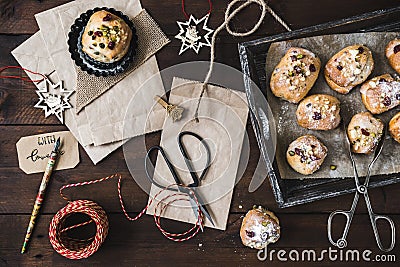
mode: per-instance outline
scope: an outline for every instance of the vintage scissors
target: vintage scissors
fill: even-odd
[[[390,217],[383,215],[374,214],[371,204],[368,193],[368,188],[371,171],[373,165],[381,153],[385,137],[386,129],[385,125],[381,139],[376,148],[372,161],[369,163],[366,177],[364,182],[362,185],[360,182],[356,166],[352,153],[349,139],[345,130],[346,139],[351,161],[352,163],[354,174],[356,190],[352,205],[349,211],[338,210],[331,213],[328,219],[328,238],[331,244],[339,248],[345,248],[347,244],[346,238],[351,224],[360,195],[360,193],[364,197],[368,211],[369,216],[377,244],[380,250],[386,252],[390,251],[394,248],[395,242],[395,225],[393,221]],[[390,224],[391,230],[391,243],[388,248],[384,248],[382,244],[377,226],[377,221],[381,219],[386,220]],[[337,215],[344,215],[346,219],[346,224],[341,238],[336,241],[333,240],[332,235],[332,228],[331,226],[333,218]]]
[[[167,189],[167,190],[183,192],[189,196],[190,201],[193,212],[197,218],[199,214],[198,207],[200,207],[201,213],[214,225],[213,220],[202,199],[196,189],[200,184],[207,172],[210,166],[211,157],[211,153],[209,148],[207,144],[203,138],[196,134],[192,132],[186,131],[182,131],[178,136],[178,145],[193,182],[192,184],[184,185],[182,181],[179,177],[173,165],[162,147],[158,146],[154,146],[149,149],[146,155],[145,160],[145,170],[147,178],[156,186],[162,189]],[[148,170],[147,163],[149,160],[150,154],[154,151],[159,151],[161,155],[165,161],[178,187],[177,189],[169,187],[164,186],[158,183],[150,174]],[[207,158],[205,167],[199,177],[192,164],[182,140],[185,135],[189,135],[194,137],[200,141],[206,151]],[[203,231],[203,227],[204,226],[200,225],[201,230]],[[198,206],[195,200],[196,197],[199,206]],[[195,196],[191,195],[195,193]]]

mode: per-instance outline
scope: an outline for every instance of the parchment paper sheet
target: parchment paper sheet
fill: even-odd
[[[360,86],[355,87],[347,96],[337,93],[328,86],[323,75],[325,65],[330,58],[344,47],[355,44],[363,44],[370,48],[373,54],[375,65],[374,72],[368,77],[371,78],[386,73],[394,74],[395,72],[389,65],[385,56],[385,47],[389,41],[399,36],[399,33],[354,33],[352,34],[341,34],[312,37],[273,43],[270,48],[267,55],[266,64],[267,98],[273,112],[277,126],[277,147],[276,156],[281,177],[285,179],[320,178],[333,178],[352,177],[353,173],[351,164],[345,144],[345,137],[341,125],[337,129],[329,131],[312,131],[301,127],[297,124],[295,112],[298,106],[279,99],[273,95],[269,87],[269,83],[272,72],[289,47],[303,47],[315,53],[321,60],[321,69],[317,82],[308,94],[325,93],[337,97],[341,103],[341,115],[347,125],[353,115],[360,112],[367,111],[362,102],[359,90]],[[313,134],[323,142],[328,148],[328,154],[320,170],[311,175],[305,176],[294,171],[286,161],[286,151],[289,144],[298,137],[305,134]],[[372,169],[372,175],[396,173],[400,172],[400,145],[387,134],[382,154]],[[372,160],[372,156],[356,155],[357,168],[360,176],[365,176],[368,163]],[[395,109],[376,116],[387,123],[400,108]],[[330,170],[330,165],[337,165],[337,170]]]
[[[214,221],[216,229],[225,230],[234,186],[242,147],[248,112],[247,100],[244,93],[216,86],[209,86],[202,99],[199,110],[200,123],[196,123],[193,118],[203,83],[174,78],[169,103],[181,105],[185,110],[183,117],[180,121],[173,123],[169,117],[165,120],[160,144],[166,152],[184,183],[188,184],[192,182],[191,178],[178,147],[177,138],[180,131],[192,131],[205,139],[211,150],[211,165],[198,191],[205,202],[211,202],[207,207]],[[196,170],[200,173],[204,166],[206,157],[198,140],[189,136],[184,136],[183,142]],[[181,207],[169,206],[163,214],[163,217],[185,222],[195,223],[196,219],[188,202],[176,203]],[[174,181],[162,156],[158,155],[155,170],[155,180],[164,185],[171,185]],[[154,196],[160,189],[152,184],[150,196]],[[154,204],[152,204],[147,213],[154,214]],[[171,191],[166,191],[157,198],[160,199],[167,194],[171,194]],[[214,227],[207,219],[205,226]]]

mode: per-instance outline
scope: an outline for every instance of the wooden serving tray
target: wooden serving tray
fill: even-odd
[[[259,122],[261,121],[258,111],[263,108],[256,96],[258,89],[253,85],[256,84],[266,97],[266,81],[265,62],[269,46],[274,42],[320,35],[342,33],[367,32],[395,32],[400,31],[400,5],[399,7],[371,12],[356,16],[340,20],[293,31],[239,44],[239,52],[241,64],[244,76],[244,82],[250,110],[250,116],[259,147],[265,163],[273,192],[279,207],[283,208],[341,195],[348,193],[355,192],[354,179],[309,179],[299,180],[281,179],[277,165],[276,158],[273,158],[268,147],[272,138],[267,135],[275,130],[263,129],[270,126]],[[400,182],[400,173],[372,176],[369,187],[378,187],[392,184]],[[263,113],[268,114],[267,110]]]

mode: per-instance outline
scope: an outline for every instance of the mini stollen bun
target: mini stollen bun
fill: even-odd
[[[370,112],[361,112],[353,116],[348,126],[347,131],[348,136],[351,144],[352,151],[355,153],[368,154],[372,153],[382,137],[384,126],[383,122],[379,119],[375,118]]]
[[[365,82],[361,87],[360,91],[363,103],[368,110],[373,114],[379,114],[387,111],[394,108],[400,104],[400,82],[393,79],[390,74],[384,74],[373,78]]]
[[[274,213],[265,209],[261,206],[254,206],[252,210],[248,211],[243,219],[242,224],[240,230],[240,235],[243,245],[256,249],[264,249],[269,244],[277,242],[280,237],[280,229],[279,220]]]
[[[372,55],[372,53],[369,48],[363,45],[356,44],[351,46],[346,47],[334,55],[326,64],[324,74],[327,84],[334,90],[342,94],[347,94],[356,86],[364,82],[372,72],[374,68],[374,61]]]
[[[278,97],[293,103],[297,103],[304,98],[313,86],[318,77],[321,65],[320,59],[312,52],[303,48],[295,47],[290,47],[279,63],[275,68],[272,73],[270,81],[270,87],[273,94]]]
[[[389,125],[389,130],[390,134],[394,140],[400,143],[400,112],[399,112],[390,120]]]
[[[385,53],[387,58],[388,59],[390,64],[395,71],[400,74],[400,39],[397,39],[397,38],[391,41],[390,41],[386,47]]]
[[[97,61],[105,63],[111,63],[119,61],[125,56],[129,49],[132,37],[132,31],[123,19],[105,10],[101,10],[94,13],[89,20],[82,35],[82,50],[90,57]]]
[[[301,101],[297,109],[296,114],[298,124],[302,127],[312,130],[330,130],[336,128],[339,124],[341,119],[340,114],[340,102],[337,98],[330,95],[322,94],[315,94],[307,97]]]
[[[316,137],[312,135],[305,135],[298,138],[291,143],[288,148],[286,154],[287,161],[292,168],[297,172],[304,175],[308,175],[313,173],[318,170],[323,163],[328,151],[327,147]]]

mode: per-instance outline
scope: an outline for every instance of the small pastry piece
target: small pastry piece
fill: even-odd
[[[319,169],[327,155],[328,150],[326,146],[318,139],[312,135],[305,135],[298,138],[291,143],[288,148],[286,155],[287,160],[290,166],[296,171],[304,175],[308,175],[313,173]]]
[[[279,219],[275,216],[273,212],[267,210],[260,206],[258,207],[254,206],[252,210],[248,211],[246,215],[243,219],[240,231],[240,235],[243,245],[247,246],[251,248],[260,249],[264,249],[267,245],[271,243],[275,243],[280,237],[280,232]]]
[[[400,104],[400,82],[394,80],[390,74],[385,74],[373,78],[363,84],[360,91],[364,105],[371,113],[375,114],[379,114],[394,108]]]
[[[340,114],[340,104],[339,100],[335,97],[329,95],[321,94],[315,94],[307,97],[301,101],[298,107],[296,112],[297,120],[298,124],[302,127],[313,130],[330,130],[336,128],[339,124],[341,119]]]
[[[395,71],[400,74],[400,39],[395,39],[391,41],[390,41],[386,47],[386,56],[388,59],[390,64]]]
[[[112,63],[120,60],[125,56],[129,49],[132,36],[132,31],[124,20],[113,14],[104,10],[93,13],[89,20],[82,35],[82,51],[97,61],[105,63]]]
[[[374,63],[371,51],[368,47],[361,45],[352,45],[343,49],[333,56],[326,64],[324,74],[326,80],[329,86],[334,90],[342,94],[346,94],[350,92],[351,89],[365,81],[372,72],[374,67]]]
[[[371,113],[367,112],[363,112],[357,114],[353,116],[348,126],[347,132],[351,145],[353,152],[358,153],[369,154],[374,151],[375,147],[379,142],[383,132],[384,126],[381,120],[373,117]]]
[[[297,103],[305,97],[316,81],[320,70],[321,64],[320,59],[313,53],[305,49],[296,47],[292,47],[287,52],[273,71],[270,82],[270,87],[273,94],[278,97],[293,103]]]
[[[399,112],[390,120],[389,125],[389,131],[394,140],[400,143],[400,112]]]

